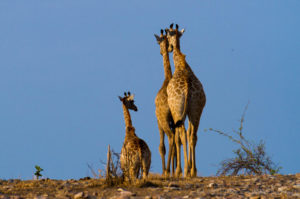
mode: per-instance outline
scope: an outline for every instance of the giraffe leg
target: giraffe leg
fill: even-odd
[[[200,120],[201,114],[203,112],[200,112],[200,114],[195,113],[194,117],[192,117],[191,122],[191,135],[189,139],[190,139],[191,157],[191,177],[193,177],[197,176],[196,159],[195,151],[197,140],[197,132]]]
[[[179,127],[180,129],[180,138],[183,145],[184,159],[184,164],[185,162],[184,169],[184,176],[186,177],[188,176],[189,168],[188,162],[187,151],[187,143],[186,132],[184,126],[184,124],[183,124]]]
[[[143,161],[141,166],[141,170],[143,174],[142,178],[145,180],[146,178],[147,180],[148,175],[146,162],[144,161]]]
[[[166,176],[169,176],[170,174],[170,169],[171,159],[173,159],[174,143],[174,137],[173,132],[169,129],[170,130],[167,134],[168,138],[169,146],[168,158],[167,162],[166,173],[165,171]]]
[[[191,155],[190,153],[191,163],[191,172],[190,170],[191,177],[195,177],[197,175],[196,160],[195,153],[195,149],[197,141],[197,132],[195,131],[195,127],[192,123],[191,125],[191,134],[189,140],[190,147]]]
[[[181,177],[182,173],[181,163],[181,159],[180,155],[181,157],[180,144],[180,132],[179,128],[176,128],[175,132],[175,136],[176,150],[177,156],[176,160],[177,158],[176,169],[175,176],[177,177]]]
[[[188,123],[187,135],[188,149],[188,164],[190,169],[192,164],[191,148],[191,144],[190,140],[191,134],[192,130],[191,132],[192,126],[190,120]]]
[[[160,141],[159,150],[162,162],[162,175],[165,175],[166,170],[165,165],[165,153],[166,153],[164,141],[164,133],[162,128],[159,124]]]
[[[191,143],[192,141],[191,145],[192,155],[192,164],[191,173],[191,177],[196,177],[197,175],[196,161],[195,150],[196,145],[197,141],[197,136],[196,134],[192,134]]]
[[[177,156],[176,149],[175,141],[174,143],[173,148],[171,162],[172,160],[172,176],[175,177],[176,162],[176,154]]]

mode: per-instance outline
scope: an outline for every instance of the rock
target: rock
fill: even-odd
[[[136,194],[121,188],[118,188],[117,191],[119,191],[122,197],[123,195],[125,197],[126,196],[130,197],[131,196],[135,196]]]
[[[249,199],[260,199],[260,196],[250,196]]]
[[[172,183],[169,183],[168,187],[179,187],[179,185],[171,182]]]
[[[186,184],[185,187],[185,189],[189,189],[193,188],[193,185],[191,184]]]
[[[120,192],[125,191],[124,189],[120,188],[119,188],[116,190]]]
[[[295,193],[291,196],[298,198],[300,198],[300,193]]]
[[[84,195],[84,193],[82,192],[80,192],[74,195],[74,199],[78,199],[83,197]]]
[[[280,192],[286,191],[288,188],[285,186],[281,186],[283,187],[279,187],[278,190]]]
[[[47,196],[35,196],[34,199],[47,199],[49,197]]]
[[[300,184],[297,184],[292,186],[294,187],[292,188],[296,189],[300,189]]]
[[[219,186],[215,183],[209,183],[207,187],[212,188],[217,188]]]

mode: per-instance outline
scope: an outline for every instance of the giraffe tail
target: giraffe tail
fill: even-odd
[[[184,108],[182,114],[181,119],[176,122],[174,126],[176,127],[174,128],[176,128],[184,124],[185,119],[186,115],[187,108],[188,94],[188,85],[186,82],[185,86],[186,88],[184,90],[185,99],[184,104]]]

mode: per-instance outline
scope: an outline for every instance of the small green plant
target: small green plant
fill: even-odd
[[[228,174],[233,175],[238,175],[239,173],[259,175],[264,174],[269,174],[273,175],[279,172],[282,167],[276,165],[266,153],[265,150],[265,144],[262,140],[257,144],[249,141],[244,137],[243,132],[243,127],[246,111],[249,105],[247,104],[242,115],[240,122],[240,126],[238,130],[233,130],[233,133],[239,137],[235,138],[229,134],[222,131],[211,128],[208,131],[215,132],[228,138],[232,141],[238,144],[241,147],[238,149],[233,151],[236,157],[224,160],[220,164],[221,168],[217,171],[217,175],[224,175]]]
[[[44,170],[40,167],[41,166],[35,165],[36,172],[34,174],[36,177],[36,179],[40,179],[38,178],[43,176],[42,175],[41,172]]]

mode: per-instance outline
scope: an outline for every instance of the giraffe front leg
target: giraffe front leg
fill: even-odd
[[[170,168],[171,160],[172,160],[175,158],[173,157],[174,153],[173,155],[174,147],[174,135],[171,131],[167,133],[168,137],[169,147],[168,157],[166,171],[165,173],[168,178],[170,174]]]
[[[191,139],[192,126],[190,120],[188,123],[187,135],[188,149],[188,164],[190,169],[192,166],[192,159],[191,150],[192,152],[191,147],[191,143],[190,139]]]
[[[174,142],[173,148],[171,162],[172,160],[172,176],[175,177],[175,173],[176,165],[177,155],[176,150],[175,139]]]
[[[165,170],[166,172],[165,165],[165,153],[166,153],[164,141],[164,134],[163,130],[159,124],[160,141],[159,150],[162,162],[162,175],[165,175]]]

